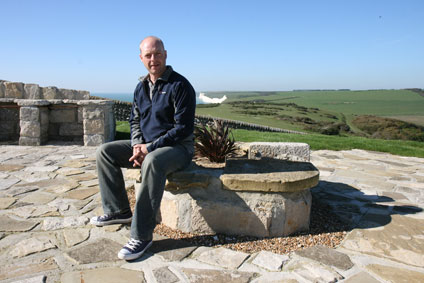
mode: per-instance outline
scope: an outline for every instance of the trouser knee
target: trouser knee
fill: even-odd
[[[157,167],[158,165],[158,160],[156,156],[152,154],[147,154],[145,157],[145,158],[142,165],[144,170],[145,170]]]
[[[100,145],[98,148],[97,146],[96,153],[96,160],[99,160],[103,155],[104,157],[104,154],[106,150],[107,144],[104,144]]]

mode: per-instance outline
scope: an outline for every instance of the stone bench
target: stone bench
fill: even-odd
[[[301,231],[308,230],[309,224],[312,199],[309,189],[318,184],[319,178],[319,172],[310,162],[283,160],[263,157],[274,145],[276,150],[279,145],[266,143],[262,149],[257,143],[253,143],[248,146],[249,154],[252,147],[261,154],[262,159],[228,159],[224,168],[209,168],[192,163],[187,169],[169,175],[161,204],[160,215],[162,223],[171,228],[197,234],[211,234],[220,233],[230,235],[242,235],[262,237],[269,237],[284,236]],[[305,144],[280,144],[289,148],[303,148],[304,152],[303,157],[289,157],[295,159],[303,158],[309,160],[309,146],[306,154]],[[129,169],[135,171],[139,179],[138,169]],[[137,192],[140,184],[136,184]],[[285,154],[286,159],[291,154]]]

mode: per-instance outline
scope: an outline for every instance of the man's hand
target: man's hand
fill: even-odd
[[[130,162],[134,162],[132,167],[141,166],[142,163],[145,157],[148,153],[148,151],[146,145],[147,144],[138,144],[133,146],[133,155],[129,160]]]

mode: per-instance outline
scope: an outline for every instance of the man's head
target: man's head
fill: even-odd
[[[149,36],[142,40],[140,44],[140,58],[148,71],[150,75],[151,80],[156,81],[163,73],[166,69],[166,63],[167,53],[164,47],[162,40],[158,38],[153,36]]]

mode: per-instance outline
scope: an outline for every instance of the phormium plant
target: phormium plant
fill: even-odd
[[[211,162],[224,162],[227,154],[233,153],[236,149],[234,138],[230,130],[229,129],[228,125],[224,125],[223,121],[214,120],[213,124],[209,126],[201,123],[200,126],[196,126],[194,132],[196,139],[195,147],[197,153],[201,156],[207,157]]]

